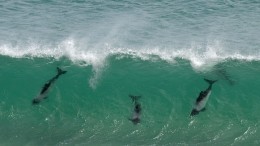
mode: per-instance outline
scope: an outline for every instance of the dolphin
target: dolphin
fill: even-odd
[[[132,116],[133,117],[128,119],[134,123],[132,124],[136,124],[135,125],[139,123],[140,123],[141,119],[140,121],[140,116],[142,109],[141,110],[141,105],[138,101],[139,98],[141,98],[141,96],[137,96],[129,95],[130,99],[131,97],[134,104],[134,111]]]
[[[42,88],[42,89],[39,95],[35,97],[32,101],[32,104],[39,104],[43,99],[47,98],[47,95],[50,89],[50,88],[59,77],[61,75],[66,73],[68,71],[65,71],[61,70],[58,66],[57,68],[57,75],[52,78],[46,83],[44,85]]]
[[[214,65],[214,70],[213,70],[216,75],[222,79],[226,81],[231,85],[233,85],[237,82],[236,81],[227,71],[223,65],[219,64],[215,66]]]
[[[212,85],[218,80],[212,80],[204,79],[209,85],[209,87],[205,90],[200,92],[200,93],[197,99],[196,100],[195,104],[192,111],[191,112],[190,116],[193,116],[199,114],[199,112],[204,111],[205,111],[206,108],[205,107],[208,99],[211,93],[212,87]]]

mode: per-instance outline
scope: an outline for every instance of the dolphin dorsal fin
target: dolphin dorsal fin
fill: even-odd
[[[211,80],[204,78],[205,81],[211,85],[215,83],[217,80]]]
[[[64,71],[58,67],[57,68],[58,75],[64,74],[68,71]]]
[[[140,96],[129,95],[130,99],[131,97],[133,102],[134,102],[138,100],[138,99],[142,97]]]

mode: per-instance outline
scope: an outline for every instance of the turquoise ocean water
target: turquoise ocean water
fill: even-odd
[[[3,0],[0,3],[0,145],[10,146],[15,145],[149,145],[196,145],[201,146],[218,145],[260,145],[260,47],[259,37],[260,33],[260,2],[256,0],[197,0],[193,1],[183,0],[149,0],[121,0],[106,1],[100,0],[88,1],[84,0]],[[205,111],[193,117],[189,116],[200,90],[205,90],[209,85],[202,78],[218,80],[213,86]],[[56,81],[49,92],[48,97],[38,105],[32,105],[32,99],[37,96],[46,82],[57,74],[56,66],[68,71]],[[128,118],[132,116],[133,106],[129,94],[142,96],[139,101],[142,107],[141,122],[135,126]]]

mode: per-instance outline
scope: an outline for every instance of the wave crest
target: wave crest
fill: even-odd
[[[56,59],[60,59],[62,57],[66,57],[73,62],[77,64],[84,65],[92,65],[94,68],[99,68],[104,67],[107,59],[110,56],[116,55],[118,59],[126,57],[138,58],[142,60],[149,60],[154,61],[159,59],[171,63],[176,63],[175,59],[178,58],[189,60],[191,64],[194,69],[202,68],[210,66],[213,66],[218,63],[224,61],[228,59],[241,60],[251,61],[260,59],[260,53],[248,54],[242,54],[241,52],[229,51],[227,50],[217,42],[203,46],[193,44],[188,48],[170,48],[152,47],[134,48],[114,47],[108,44],[104,44],[101,48],[86,48],[87,44],[78,43],[72,39],[68,39],[56,45],[44,45],[37,43],[31,43],[27,45],[22,45],[20,44],[15,46],[4,44],[0,46],[0,54],[16,58],[33,57],[38,57],[42,58],[47,57],[51,57]],[[98,70],[100,69],[93,69]]]

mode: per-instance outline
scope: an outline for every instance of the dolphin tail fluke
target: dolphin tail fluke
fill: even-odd
[[[140,96],[129,95],[129,96],[132,100],[134,102],[138,100],[138,99],[142,97]]]
[[[65,71],[61,69],[58,67],[57,68],[58,75],[61,75],[66,73],[68,71]]]
[[[215,83],[217,80],[211,80],[204,78],[205,81],[211,85]]]

